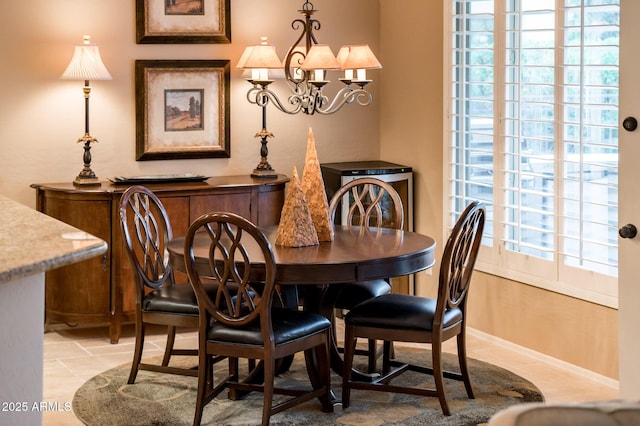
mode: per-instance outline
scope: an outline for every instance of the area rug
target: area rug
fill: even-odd
[[[476,400],[468,399],[462,382],[444,379],[452,416],[442,414],[437,398],[357,390],[352,391],[351,406],[343,411],[338,405],[334,413],[326,414],[321,412],[319,402],[315,399],[271,417],[271,425],[359,425],[366,426],[389,425],[476,425],[485,423],[495,413],[501,409],[514,404],[543,401],[543,396],[537,387],[525,379],[504,369],[473,359],[468,359]],[[124,364],[93,377],[78,389],[73,400],[73,412],[84,423],[91,426],[122,425],[132,426],[191,425],[193,420],[197,382],[196,378],[140,371],[134,385],[126,384],[131,364]],[[253,393],[238,401],[228,400],[225,391],[205,407],[202,425],[260,425],[262,410],[262,393]],[[276,379],[279,386],[284,386],[308,383],[303,356],[297,355],[291,368]],[[430,363],[430,353],[426,351],[406,350],[396,350],[397,358],[412,362],[420,360],[424,363]],[[428,385],[432,382],[429,377],[408,373],[396,382]],[[457,370],[457,361],[455,355],[444,354],[445,369]],[[333,389],[339,400],[341,393],[341,377],[332,373]],[[225,362],[216,365],[216,374],[223,375],[227,366]]]

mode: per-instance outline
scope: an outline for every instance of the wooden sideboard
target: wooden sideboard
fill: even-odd
[[[118,343],[123,322],[134,322],[135,300],[133,271],[124,249],[119,222],[119,204],[121,196],[128,186],[106,182],[94,187],[78,187],[70,183],[31,184],[36,191],[36,206],[37,210],[68,224],[92,234],[106,241],[109,247],[107,253],[102,256],[57,269],[46,273],[45,284],[45,324],[61,324],[108,323],[111,343]],[[145,185],[157,194],[165,206],[170,218],[174,236],[185,235],[190,223],[204,213],[214,211],[225,211],[237,213],[261,226],[278,224],[284,200],[287,176],[280,175],[275,178],[253,178],[249,176],[234,176],[214,177],[202,182],[149,184]],[[177,280],[187,280],[185,275],[175,276]]]

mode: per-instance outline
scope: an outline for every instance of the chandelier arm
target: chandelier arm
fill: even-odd
[[[327,96],[323,95],[322,91],[315,89],[307,89],[307,91],[301,92],[297,92],[289,96],[288,100],[290,104],[299,106],[298,110],[308,115],[312,115],[316,112],[320,111],[323,105],[327,104],[329,100]]]
[[[309,32],[310,40],[311,38],[313,44],[319,44],[313,31],[319,31],[321,27],[321,24],[319,20],[314,19],[310,19],[309,24]]]
[[[363,89],[354,89],[348,86],[342,88],[336,95],[329,105],[325,108],[321,109],[322,105],[316,105],[315,112],[324,115],[332,114],[340,110],[344,105],[351,104],[355,102],[362,106],[369,106],[372,102],[372,94]],[[324,99],[328,102],[328,98],[324,95]]]
[[[303,29],[300,35],[296,41],[292,44],[291,49],[292,50],[297,46],[298,46],[300,42],[305,35],[307,31],[306,30],[306,22],[301,19],[295,19],[291,24],[292,29],[297,30],[302,26]]]
[[[296,97],[292,95],[289,98],[289,103],[295,107],[292,109],[287,109],[277,96],[277,94],[270,89],[266,87],[255,86],[247,92],[247,100],[252,104],[254,104],[264,108],[271,101],[278,110],[287,114],[294,115],[300,112],[303,108],[303,106],[299,99],[290,99]]]
[[[297,77],[294,70],[299,68],[304,61],[306,55],[300,51],[296,51],[295,48],[298,44],[294,44],[291,48],[285,59],[284,68],[286,80],[291,83],[297,86],[299,84],[307,80],[308,78],[306,71],[302,72]],[[290,65],[297,62],[298,67]],[[300,59],[296,59],[297,56]]]
[[[305,20],[299,19],[293,20],[291,24],[292,29],[297,30],[301,29],[300,35],[290,47],[284,62],[285,75],[287,80],[297,85],[302,82],[309,80],[308,72],[303,72],[301,76],[296,76],[292,70],[297,66],[292,67],[291,65],[294,61],[296,55],[301,57],[297,61],[297,65],[301,65],[304,61],[312,45],[319,44],[313,31],[318,31],[321,27],[319,20],[312,19],[311,16],[315,11],[312,4],[308,3],[300,12],[305,15]],[[304,52],[295,49],[301,44],[301,43],[304,38]]]

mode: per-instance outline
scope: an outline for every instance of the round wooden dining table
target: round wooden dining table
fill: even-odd
[[[412,274],[432,267],[435,261],[434,253],[436,244],[432,238],[419,233],[392,229],[376,229],[341,226],[334,226],[335,236],[334,241],[320,242],[318,246],[298,247],[284,247],[276,244],[277,226],[260,228],[271,242],[276,262],[276,283],[291,291],[285,293],[288,303],[297,305],[297,294],[297,288],[304,285],[303,309],[319,312],[332,320],[332,301],[322,297],[323,290],[327,284],[337,284],[346,285],[359,281],[388,278]],[[168,243],[169,261],[176,270],[185,272],[184,237],[177,237]],[[201,240],[196,236],[194,251],[197,264],[201,263],[204,271],[208,271],[208,251],[210,240],[204,236]],[[342,358],[334,344],[331,350],[331,368],[338,374],[342,374]],[[249,254],[252,246],[248,246]]]

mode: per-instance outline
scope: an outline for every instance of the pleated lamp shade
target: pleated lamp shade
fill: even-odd
[[[80,45],[75,46],[74,54],[68,66],[60,78],[74,80],[111,80],[112,77],[102,61],[97,44],[93,44],[89,42],[89,36],[84,36],[84,43]]]

